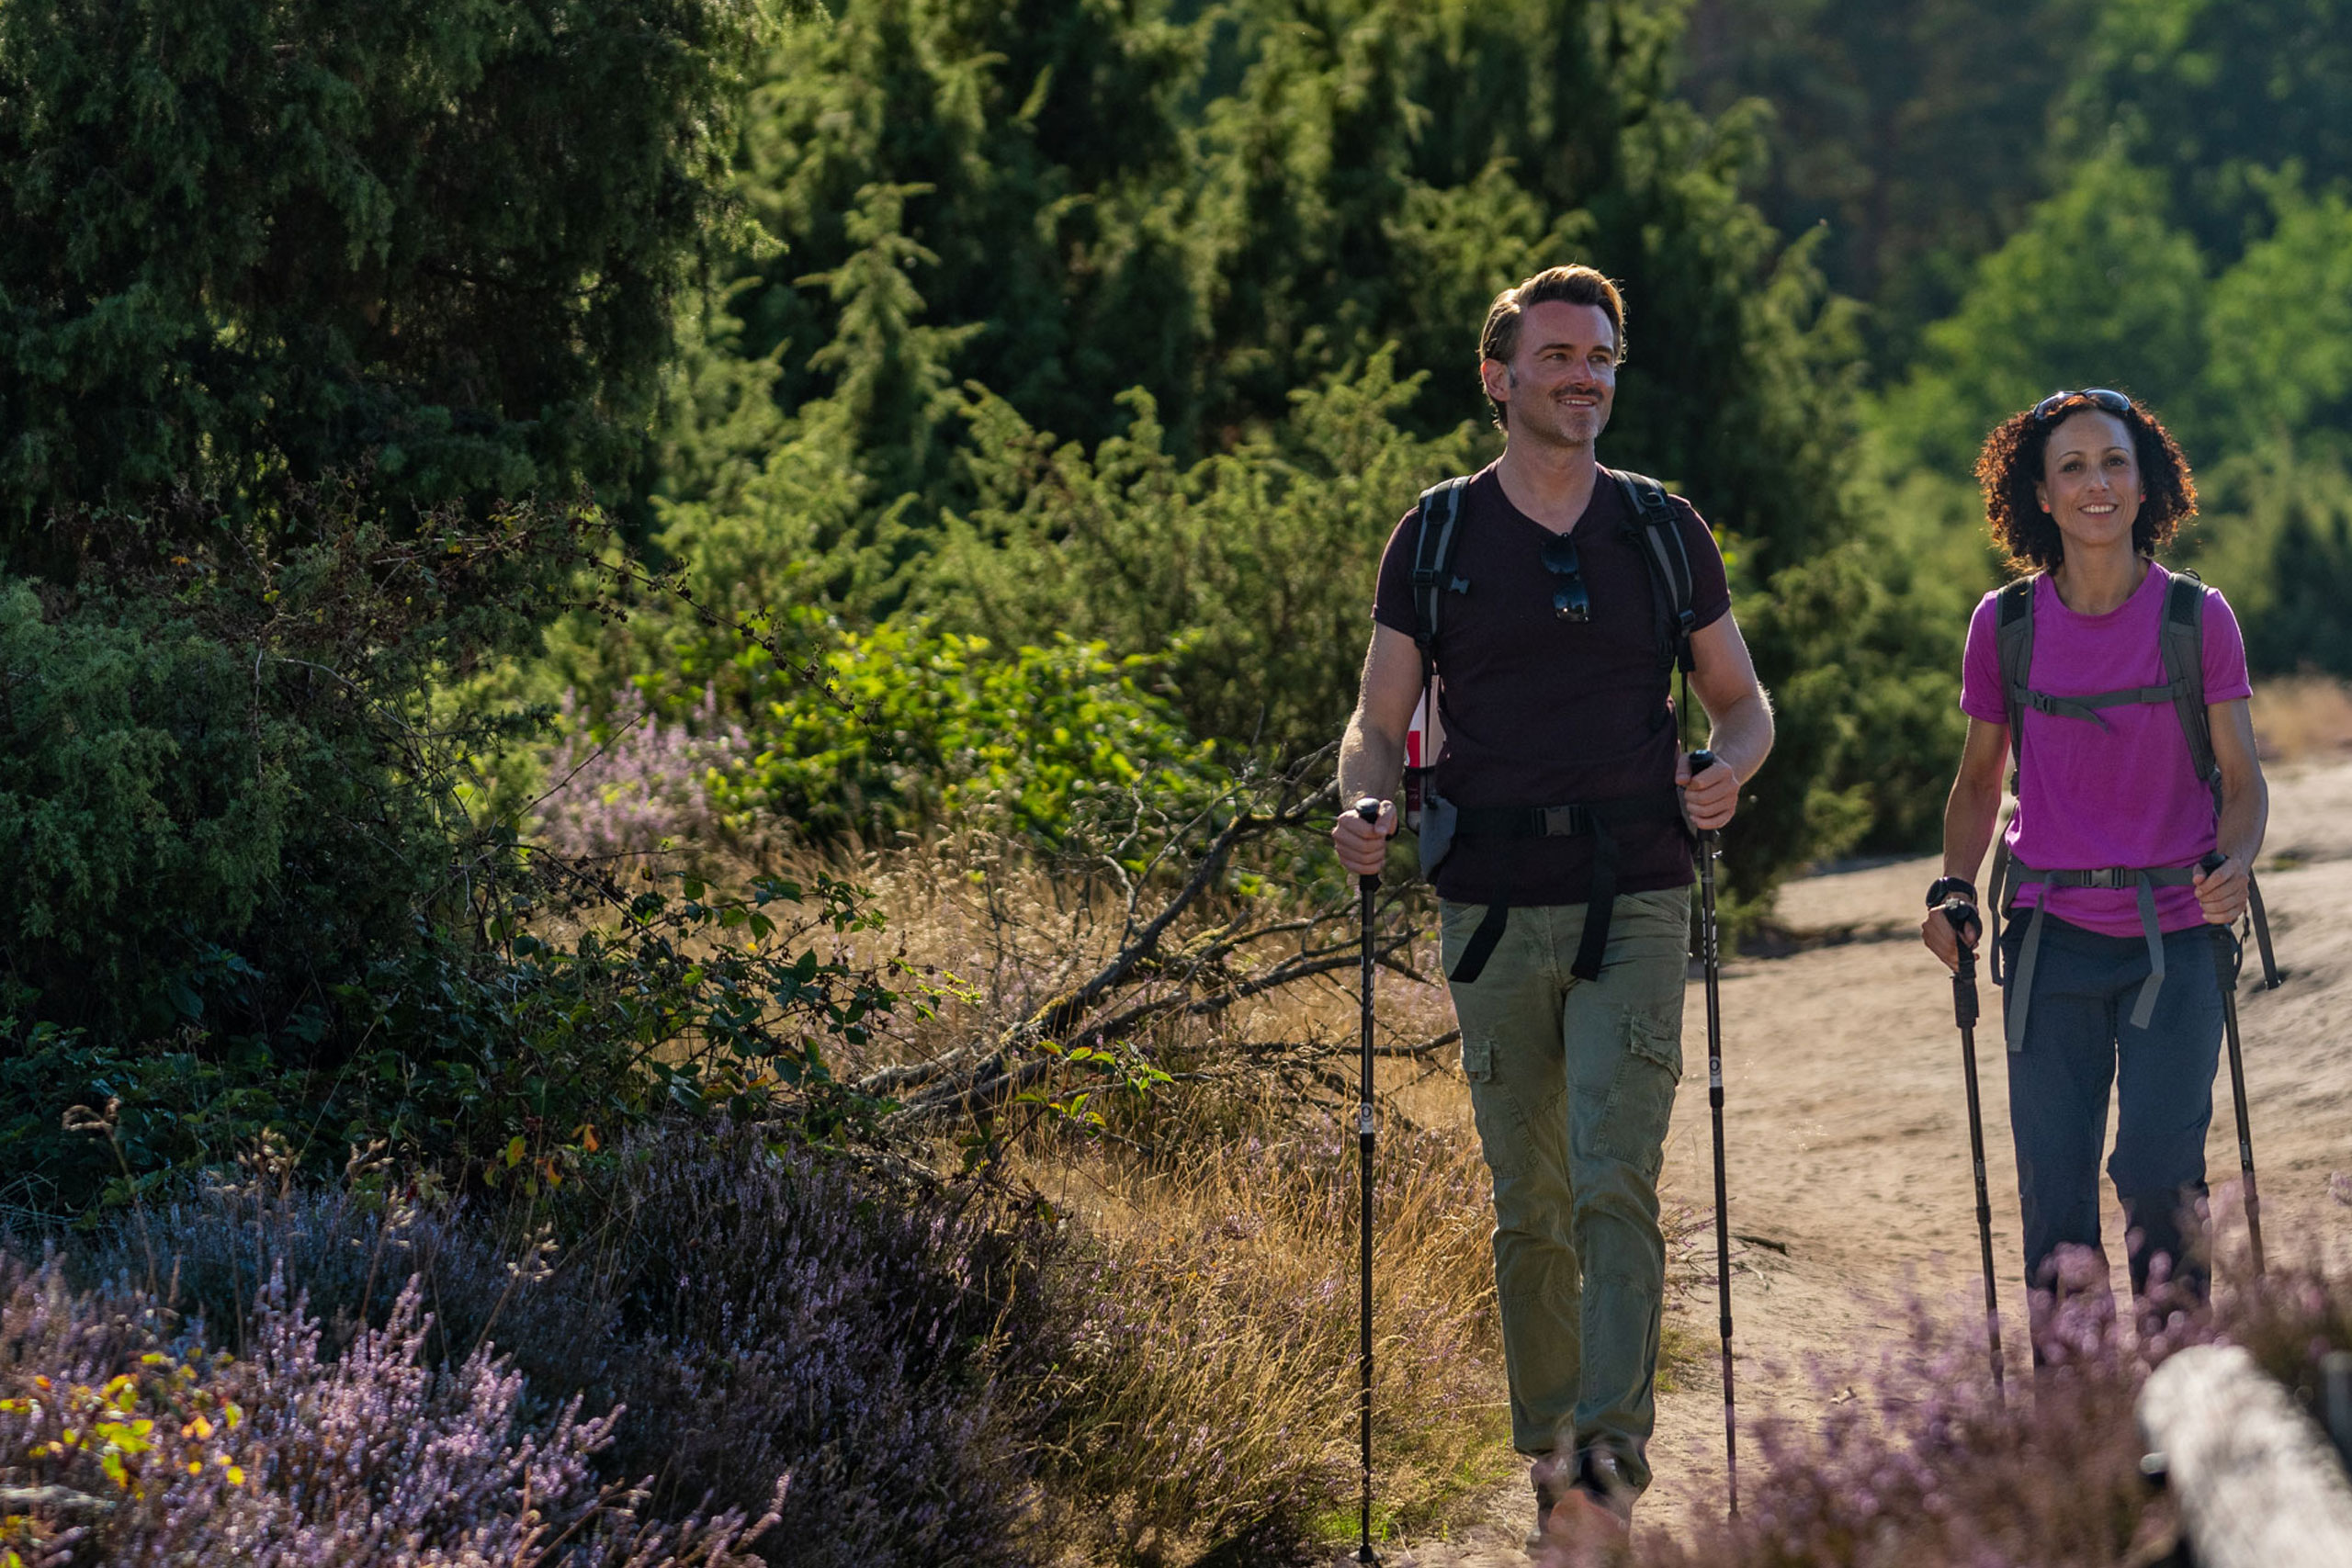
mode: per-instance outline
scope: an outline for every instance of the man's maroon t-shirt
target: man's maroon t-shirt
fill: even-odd
[[[1444,744],[1434,771],[1435,792],[1461,807],[1542,807],[1618,799],[1672,787],[1677,754],[1676,729],[1657,601],[1631,506],[1605,473],[1572,532],[1592,614],[1584,624],[1558,618],[1552,604],[1557,581],[1540,558],[1551,532],[1512,505],[1490,464],[1463,491],[1452,573],[1469,586],[1443,597],[1436,651]],[[1586,902],[1595,840],[1581,835],[1545,839],[1462,838],[1438,872],[1437,891],[1448,900],[1521,906]],[[1679,821],[1619,826],[1621,893],[1687,886],[1694,873],[1690,844]],[[1418,508],[1393,532],[1380,564],[1374,619],[1410,637],[1417,623],[1410,579],[1419,534]],[[1692,608],[1702,628],[1730,610],[1724,562],[1709,531],[1688,503],[1672,497],[1693,578]]]

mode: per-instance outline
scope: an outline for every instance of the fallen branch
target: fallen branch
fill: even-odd
[[[1212,1017],[1297,983],[1353,970],[1363,960],[1349,905],[1254,918],[1250,909],[1179,939],[1177,933],[1224,879],[1240,848],[1253,840],[1304,826],[1329,807],[1328,758],[1320,752],[1270,781],[1247,785],[1224,801],[1233,810],[1160,906],[1145,917],[1138,911],[1143,888],[1123,876],[1128,908],[1122,945],[1083,979],[1064,988],[989,1039],[971,1041],[928,1061],[893,1066],[865,1074],[852,1086],[861,1094],[906,1097],[883,1125],[900,1134],[930,1131],[948,1122],[982,1115],[1055,1077],[1073,1047],[1126,1042],[1148,1023]],[[1408,956],[1416,932],[1400,927],[1376,936],[1374,961],[1393,973],[1419,980]],[[1394,1047],[1385,1054],[1426,1055],[1455,1036],[1408,1047]],[[1269,961],[1256,960],[1271,942],[1288,947]],[[1401,908],[1401,894],[1391,894],[1387,909]]]
[[[1414,1045],[1375,1045],[1374,1053],[1376,1057],[1425,1057],[1446,1046],[1458,1043],[1462,1038],[1461,1031],[1457,1028]]]
[[[0,1511],[12,1512],[44,1510],[63,1513],[110,1513],[117,1506],[113,1501],[95,1496],[57,1484],[31,1487],[0,1486]]]
[[[2182,1349],[2151,1374],[2137,1401],[2137,1421],[2152,1452],[2162,1456],[2166,1481],[2197,1562],[2213,1568],[2316,1568],[2352,1561],[2352,1486],[2326,1436],[2283,1387],[2265,1375],[2243,1348],[2207,1345]]]

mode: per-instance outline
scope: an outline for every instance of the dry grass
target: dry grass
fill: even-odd
[[[2265,761],[2291,761],[2324,758],[2352,750],[2352,686],[2332,677],[2310,673],[2266,680],[2256,684],[2251,705],[2258,751]]]
[[[1141,1558],[1245,1532],[1257,1517],[1281,1515],[1330,1539],[1354,1532],[1359,1422],[1359,1172],[1352,1127],[1271,1100],[1256,1105],[1155,1107],[1153,1140],[1105,1141],[1061,1158],[1030,1156],[1026,1172],[1064,1197],[1099,1248],[1104,1281],[1119,1299],[1076,1404],[1070,1448],[1090,1492],[1116,1498],[1121,1544]],[[1374,1387],[1377,1531],[1425,1529],[1513,1469],[1498,1373],[1485,1168],[1473,1142],[1454,1131],[1409,1131],[1392,1119],[1375,1152]],[[1177,1138],[1170,1122],[1255,1127],[1237,1137]]]
[[[1358,1007],[1352,974],[1319,977],[1254,999],[1215,1021],[1169,1025],[1133,1043],[1176,1077],[1146,1098],[1097,1099],[1105,1122],[1088,1131],[1035,1115],[1001,1123],[1012,1171],[1046,1195],[1079,1225],[1112,1306],[1068,1397],[1073,1414],[1061,1461],[1073,1490],[1112,1500],[1104,1545],[1131,1561],[1159,1561],[1271,1520],[1335,1538],[1354,1532],[1358,1419],[1358,1164],[1351,1116]],[[1383,1063],[1384,1116],[1375,1161],[1375,1455],[1380,1531],[1425,1529],[1512,1470],[1494,1316],[1489,1187],[1450,1050]],[[1115,877],[1057,875],[983,839],[939,839],[869,862],[859,875],[888,913],[889,949],[959,988],[931,1020],[900,1020],[896,1047],[931,1056],[1011,1026],[1115,952],[1127,920],[1128,892]],[[1419,1044],[1453,1026],[1442,988],[1383,973],[1379,1038]]]
[[[1359,1016],[1353,971],[1288,985],[1209,1020],[1163,1024],[1125,1046],[1174,1075],[1147,1096],[1099,1091],[1100,1125],[1082,1125],[1031,1104],[1000,1117],[992,1129],[1005,1171],[1043,1193],[1074,1224],[1102,1308],[1060,1395],[1067,1420],[1049,1463],[1067,1506],[1097,1516],[1076,1532],[1096,1555],[1152,1563],[1252,1532],[1351,1539],[1357,1526],[1358,1169],[1353,1122]],[[1452,1046],[1382,1060],[1375,1216],[1375,1531],[1441,1531],[1521,1465],[1510,1450],[1493,1292],[1490,1190]],[[1057,874],[991,839],[944,835],[885,852],[763,865],[767,874],[845,875],[871,891],[886,928],[824,941],[849,962],[891,957],[942,988],[928,1009],[907,1008],[876,1034],[869,1060],[836,1064],[846,1071],[938,1056],[1006,1031],[1106,961],[1129,926],[1130,891],[1114,873]],[[1383,971],[1376,1037],[1385,1046],[1422,1046],[1453,1027],[1442,983]],[[1688,1333],[1668,1322],[1661,1385],[1695,1349]],[[941,1164],[954,1164],[967,1148],[950,1135],[937,1146]],[[1674,1215],[1670,1252],[1684,1254],[1688,1215]],[[1204,923],[1231,918],[1230,904],[1201,911]],[[1434,969],[1426,943],[1406,962]]]

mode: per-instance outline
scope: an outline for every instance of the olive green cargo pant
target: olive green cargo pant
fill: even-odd
[[[1511,908],[1505,934],[1476,982],[1452,987],[1476,1125],[1492,1176],[1497,1221],[1493,1242],[1515,1446],[1529,1455],[1606,1446],[1636,1489],[1651,1479],[1645,1451],[1655,1420],[1654,1376],[1662,1317],[1664,1252],[1656,1185],[1681,1064],[1680,1035],[1689,942],[1689,894],[1683,889],[1619,896],[1599,979],[1586,983],[1569,975],[1585,923],[1584,906]],[[1442,908],[1443,961],[1450,971],[1484,916],[1485,906],[1446,902]]]

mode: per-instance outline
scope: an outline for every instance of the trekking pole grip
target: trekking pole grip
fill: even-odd
[[[1954,932],[1957,952],[1953,980],[1956,1026],[1973,1030],[1978,1020],[1979,1008],[1975,977],[1975,950],[1964,940],[1967,928],[1973,923],[1981,926],[1975,907],[1955,895],[1939,906],[1939,910]]]
[[[1351,810],[1367,825],[1377,826],[1382,803],[1377,797],[1366,796],[1356,801]],[[1368,892],[1377,888],[1380,879],[1378,874],[1362,874],[1360,881],[1362,888]]]
[[[1693,779],[1700,773],[1717,763],[1719,760],[1711,750],[1703,747],[1692,750],[1688,755],[1688,762],[1690,774]],[[1712,841],[1716,834],[1714,829],[1697,829],[1692,823],[1693,829],[1703,840]]]
[[[2213,940],[2216,972],[2224,991],[2233,993],[2236,989],[2242,949],[2233,920],[2230,925],[2215,927]],[[2200,859],[2198,869],[2209,874],[2220,869],[2226,863],[2227,857],[2218,847]]]

